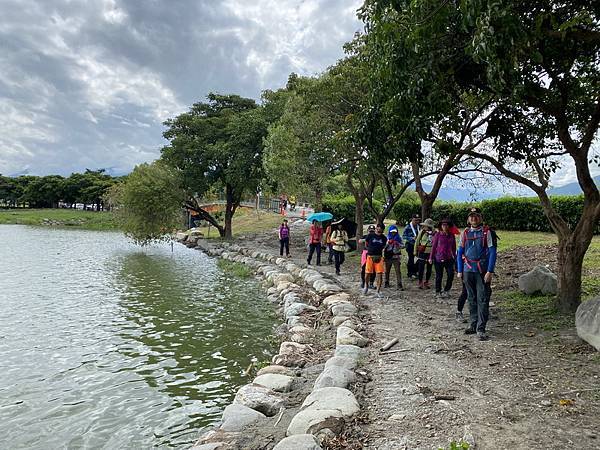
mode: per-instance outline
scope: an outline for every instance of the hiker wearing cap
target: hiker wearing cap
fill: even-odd
[[[336,274],[340,276],[340,268],[345,260],[345,256],[346,246],[348,242],[348,235],[346,231],[342,227],[341,221],[333,222],[332,225],[333,231],[330,238],[332,245],[334,255]]]
[[[438,226],[438,231],[434,236],[432,242],[431,256],[429,262],[434,264],[436,272],[435,283],[435,293],[436,297],[440,297],[447,298],[451,289],[454,277],[454,271],[457,247],[455,235],[451,231],[452,222],[448,219],[443,219]],[[446,283],[442,292],[442,283],[444,270],[446,273]]]
[[[388,230],[387,243],[384,252],[385,274],[385,282],[384,287],[389,288],[390,273],[393,266],[395,270],[397,282],[397,290],[403,290],[401,271],[400,265],[401,261],[401,253],[404,246],[402,239],[399,234],[397,226],[391,224]]]
[[[279,228],[280,253],[280,256],[283,256],[284,249],[285,247],[286,255],[288,258],[290,255],[289,249],[290,231],[288,224],[288,220],[285,218]]]
[[[374,288],[375,273],[370,274],[367,281],[366,278],[366,270],[367,254],[367,250],[366,246],[362,249],[361,258],[361,289],[365,289],[365,283],[369,285],[370,288]],[[369,225],[367,230],[367,234],[363,235],[361,239],[359,239],[359,243],[364,244],[366,243],[366,240],[369,235],[375,234],[376,228],[374,225]]]
[[[495,267],[497,250],[495,241],[488,227],[483,227],[483,218],[481,212],[478,208],[471,208],[468,217],[469,226],[461,234],[458,251],[458,276],[463,278],[467,291],[470,313],[470,326],[465,330],[465,334],[477,334],[480,340],[487,340],[486,327],[489,316],[489,298],[485,285],[491,283]]]
[[[309,252],[307,260],[308,265],[312,264],[311,263],[313,254],[314,254],[316,250],[317,266],[321,266],[321,242],[323,234],[323,230],[320,224],[317,220],[313,220],[310,227],[309,236]]]
[[[434,233],[434,222],[430,217],[421,224],[421,229],[415,241],[415,246],[417,251],[418,261],[418,273],[419,289],[430,289],[430,285],[429,283],[432,272],[432,265],[430,262],[430,258]]]
[[[383,259],[383,251],[387,243],[387,239],[383,232],[384,228],[384,224],[377,224],[375,234],[369,234],[365,240],[367,247],[367,258],[365,272],[367,277],[368,275],[375,273],[375,281],[377,292],[377,297],[381,297],[381,291],[383,274],[385,271],[385,267]],[[364,292],[365,296],[368,292],[369,286],[365,283]]]
[[[416,278],[418,274],[418,268],[415,262],[415,241],[420,231],[420,221],[421,219],[419,214],[414,214],[411,219],[411,220],[406,226],[402,236],[408,256],[407,263],[407,274],[409,278]]]

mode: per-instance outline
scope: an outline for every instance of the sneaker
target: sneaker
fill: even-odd
[[[385,282],[384,284],[384,288],[389,288],[390,286],[389,282]]]
[[[369,288],[368,286],[365,286],[363,290],[363,294],[366,295],[368,294]]]
[[[402,284],[401,284],[397,286],[397,290],[402,291],[404,291],[404,288]]]
[[[424,286],[424,289],[431,289],[431,287],[428,281],[426,281],[423,286]]]
[[[442,298],[442,293],[440,292],[436,292],[434,296],[437,299]]]
[[[470,327],[464,330],[464,334],[469,335],[476,334],[476,330],[473,328]]]
[[[362,289],[364,289],[365,285],[365,283],[363,282],[361,282],[360,287]]]
[[[489,336],[484,332],[477,332],[478,339],[481,341],[485,341],[489,340]]]
[[[370,289],[375,289],[375,285],[372,283],[370,283],[369,286]]]
[[[464,319],[464,316],[462,312],[458,311],[455,314],[455,318],[457,322],[462,323],[463,323]]]
[[[340,271],[336,271],[336,275],[340,276],[338,275],[340,275]]]
[[[376,298],[380,299],[383,298],[383,294],[381,292],[377,292],[376,297]]]
[[[426,289],[424,288],[424,284],[423,282],[419,282],[418,284],[418,288],[421,289]]]
[[[445,291],[441,292],[441,297],[444,298],[448,298],[450,293],[448,292],[450,291]]]

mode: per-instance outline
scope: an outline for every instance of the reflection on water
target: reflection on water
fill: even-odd
[[[246,381],[241,373],[252,359],[267,360],[273,350],[269,339],[274,320],[264,296],[254,282],[231,278],[220,272],[212,261],[199,252],[180,247],[156,247],[143,251],[131,245],[119,234],[70,230],[56,230],[16,226],[0,226],[0,365],[0,447],[23,448],[122,448],[185,447],[194,441],[203,428],[215,422],[237,388]]]

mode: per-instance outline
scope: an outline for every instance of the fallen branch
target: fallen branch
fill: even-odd
[[[395,338],[388,342],[380,348],[380,352],[384,352],[388,350],[397,343],[399,342],[399,338]]]
[[[398,349],[396,350],[392,350],[381,352],[379,353],[382,355],[395,353],[402,352],[410,351],[410,349]]]
[[[274,425],[274,427],[277,427],[278,423],[281,421],[285,408],[281,406],[279,416],[277,420]]]

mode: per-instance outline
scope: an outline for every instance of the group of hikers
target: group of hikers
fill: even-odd
[[[401,257],[404,250],[407,254],[407,275],[410,280],[416,280],[420,290],[431,289],[430,282],[433,267],[435,267],[435,297],[448,298],[456,275],[462,282],[462,291],[457,302],[456,319],[460,322],[467,322],[463,315],[464,306],[468,300],[470,316],[465,334],[476,334],[480,340],[487,340],[486,327],[489,316],[489,303],[497,253],[497,237],[494,231],[483,224],[483,217],[479,208],[471,208],[467,218],[467,227],[461,232],[450,219],[443,219],[436,224],[430,217],[422,222],[418,214],[413,215],[409,223],[405,226],[401,236],[399,230],[400,222],[388,227],[385,235],[385,224],[369,225],[366,234],[357,240],[364,245],[361,257],[361,288],[366,296],[373,289],[379,299],[382,295],[382,288],[389,288],[392,267],[396,275],[396,289],[404,290],[401,271]],[[324,232],[319,222],[313,220],[309,233],[307,262],[310,266],[316,252],[316,264],[321,265],[321,250],[323,238],[329,251],[328,263],[335,263],[335,271],[339,276],[348,246],[348,233],[343,229],[342,220],[331,223]],[[289,256],[289,227],[285,219],[279,230],[280,254]]]

